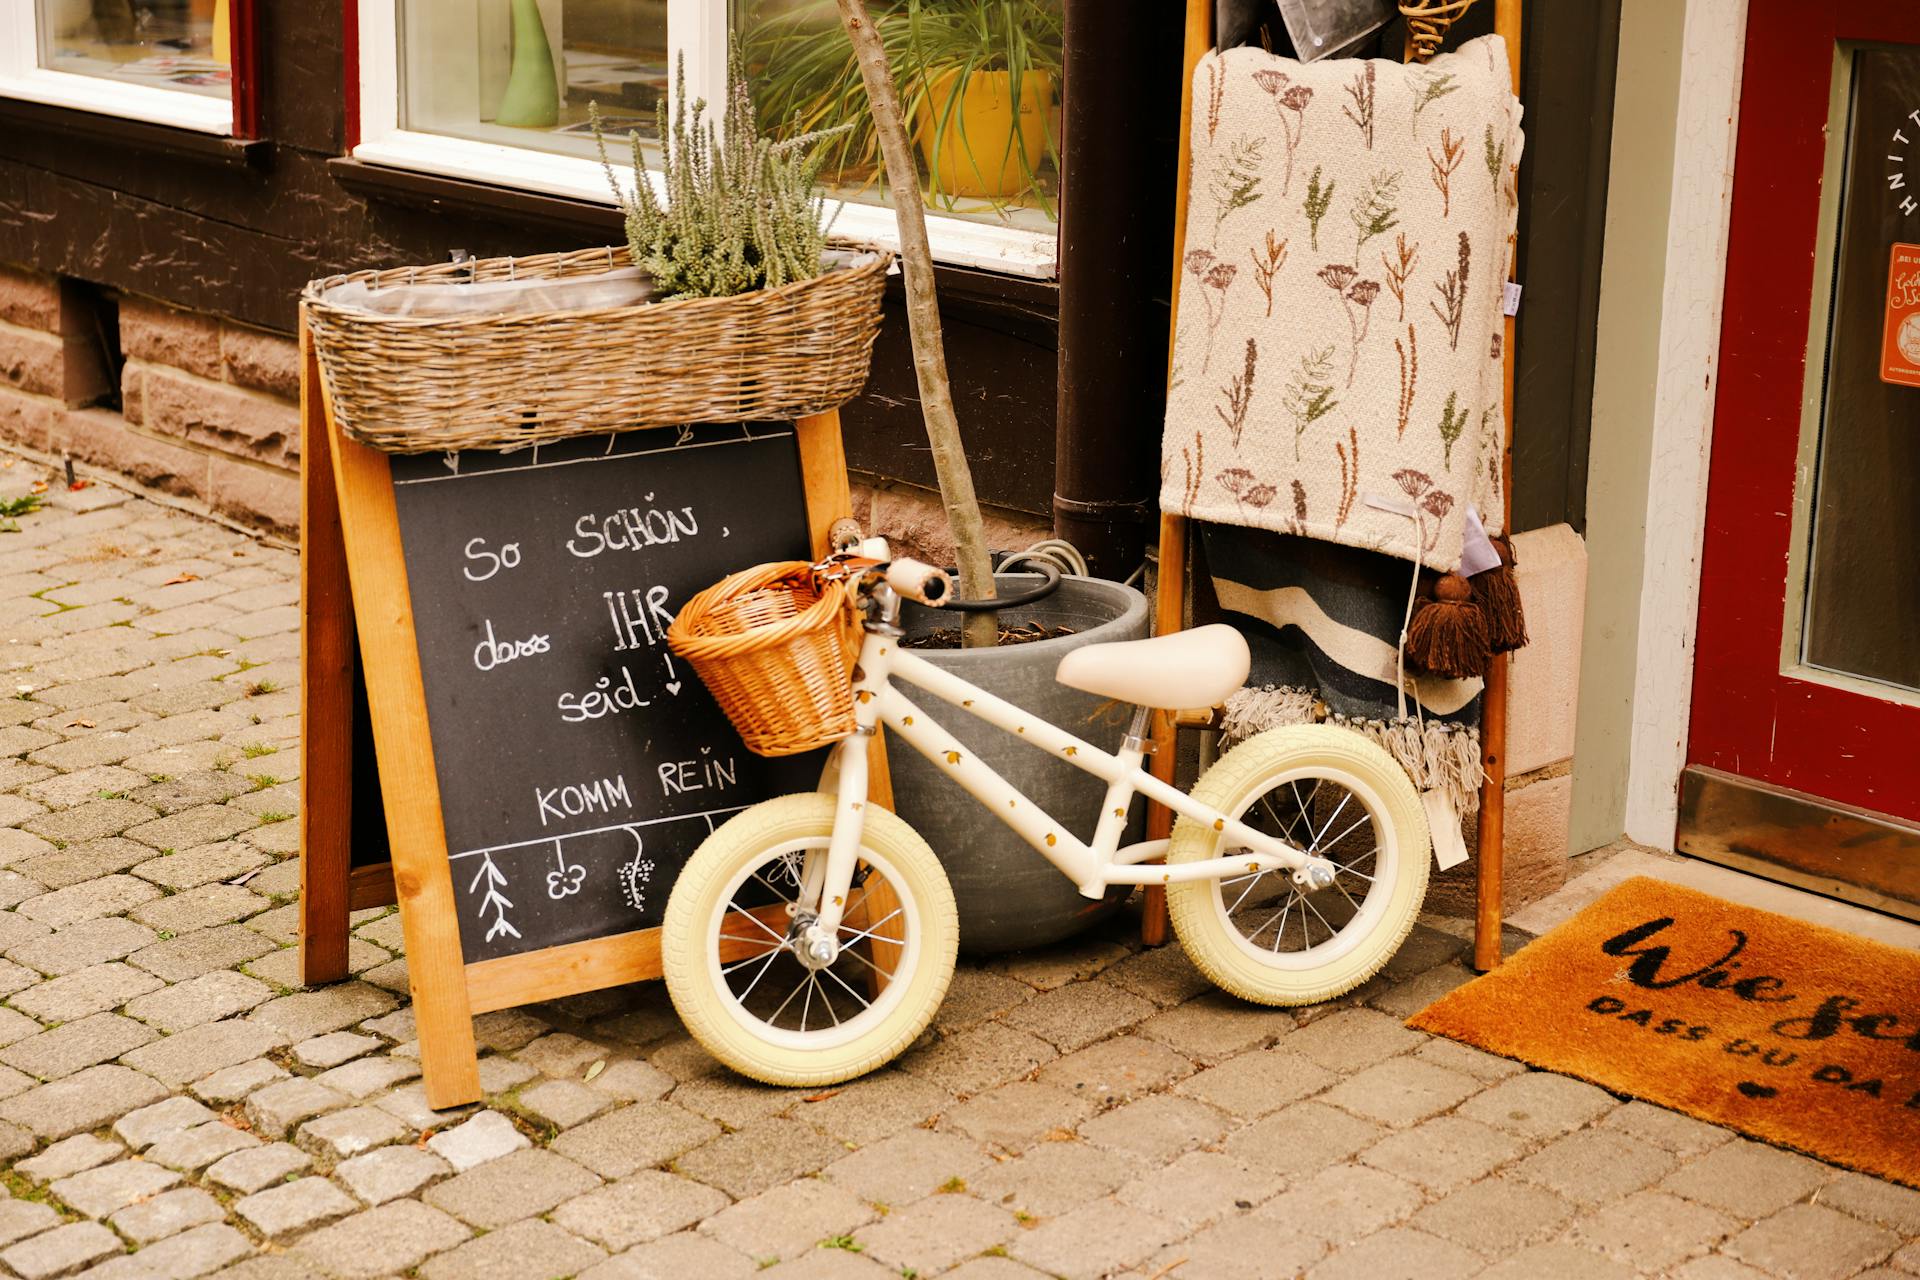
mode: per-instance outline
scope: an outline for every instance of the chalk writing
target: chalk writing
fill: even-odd
[[[646,588],[636,588],[620,591],[607,591],[602,593],[612,624],[616,642],[616,651],[625,651],[641,647],[643,640],[647,647],[655,647],[672,623],[674,614],[667,606],[668,588],[662,584]]]
[[[506,543],[497,553],[486,548],[486,538],[476,537],[468,541],[464,549],[465,558],[473,563],[462,567],[463,576],[473,582],[487,581],[504,569],[516,568],[522,560],[518,543]]]
[[[629,809],[633,806],[623,774],[582,783],[550,788],[534,787],[537,808],[542,826],[548,825],[549,821],[562,822],[567,818],[593,813],[610,813],[616,804]]]
[[[589,559],[608,551],[636,551],[697,536],[700,527],[691,506],[674,509],[630,507],[605,514],[583,514],[575,520],[573,535],[566,544],[568,551],[577,558]],[[646,493],[644,500],[651,503],[654,495]]]
[[[651,701],[639,697],[630,670],[623,665],[620,669],[621,682],[615,685],[609,676],[600,676],[592,689],[582,693],[562,692],[556,700],[563,722],[579,723],[649,706]]]
[[[520,658],[544,654],[550,651],[549,637],[545,634],[536,634],[524,640],[503,642],[496,639],[490,618],[484,622],[485,637],[475,648],[473,657],[476,668],[487,672],[498,666]]]
[[[658,764],[658,776],[663,795],[668,796],[709,789],[723,790],[736,784],[738,773],[737,761],[731,756],[714,759],[666,761]],[[712,749],[704,747],[700,749],[703,756],[710,754]]]

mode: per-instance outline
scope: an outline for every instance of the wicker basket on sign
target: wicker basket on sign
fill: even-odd
[[[624,247],[498,258],[336,276],[310,283],[302,298],[336,422],[348,437],[390,454],[514,448],[575,436],[690,423],[785,420],[833,409],[858,394],[867,377],[891,255],[865,246],[838,245],[858,252],[850,262],[813,279],[728,297],[690,298],[590,309],[488,315],[403,316],[329,304],[328,292],[350,282],[380,289],[403,285],[575,278],[628,266]]]
[[[1414,0],[1399,4],[1399,11],[1406,20],[1408,29],[1406,61],[1426,62],[1440,49],[1450,25],[1472,7],[1474,0]]]
[[[792,755],[824,746],[852,734],[856,729],[851,670],[861,637],[845,584],[822,581],[805,562],[768,563],[731,575],[693,597],[680,611],[666,634],[671,652],[689,661],[750,749],[763,757]]]

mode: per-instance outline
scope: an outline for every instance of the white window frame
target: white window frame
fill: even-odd
[[[400,40],[398,0],[348,0],[358,4],[360,131],[352,157],[368,163],[612,205],[605,175],[596,160],[405,129],[400,120]],[[1052,279],[1057,275],[1057,233],[971,221],[928,211],[927,226],[935,258],[942,263],[1031,278]],[[725,84],[728,31],[727,6],[720,0],[668,0],[668,24],[675,39],[684,39],[689,94],[717,101]],[[892,209],[881,205],[828,202],[834,236],[874,242],[898,250],[898,234]]]
[[[234,111],[232,94],[220,97],[47,69],[39,65],[40,44],[35,0],[0,0],[0,96],[223,136],[233,135]]]

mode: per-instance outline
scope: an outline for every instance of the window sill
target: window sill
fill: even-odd
[[[71,136],[77,135],[119,144],[127,148],[175,156],[185,160],[244,170],[263,161],[271,147],[266,141],[237,139],[226,135],[14,97],[0,96],[0,119],[11,126]],[[8,86],[0,85],[2,96]]]

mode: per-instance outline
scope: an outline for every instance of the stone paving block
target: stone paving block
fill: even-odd
[[[742,1254],[695,1232],[686,1231],[644,1245],[582,1272],[579,1280],[685,1280],[689,1277],[698,1277],[702,1280],[750,1280],[759,1270],[756,1263]]]
[[[741,1129],[723,1135],[678,1157],[674,1165],[680,1172],[725,1191],[735,1199],[752,1195],[780,1182],[818,1171],[845,1153],[845,1147],[800,1122],[777,1116],[756,1121]]]
[[[1152,1213],[1187,1229],[1197,1229],[1230,1215],[1251,1210],[1271,1199],[1286,1185],[1285,1178],[1214,1151],[1191,1151],[1167,1164],[1148,1169],[1121,1186],[1114,1194],[1121,1202]]]
[[[1484,1084],[1472,1077],[1408,1057],[1392,1058],[1350,1076],[1322,1095],[1320,1100],[1391,1127],[1403,1128],[1452,1108],[1479,1092]]]
[[[231,840],[205,844],[150,858],[133,867],[133,874],[157,884],[176,891],[228,881],[270,864],[274,859],[253,845]]]
[[[154,819],[125,829],[126,836],[160,850],[186,850],[217,843],[258,825],[258,817],[243,810],[227,804],[208,804]],[[173,717],[178,720],[192,717]]]
[[[236,1229],[224,1224],[206,1224],[145,1247],[137,1253],[111,1260],[87,1272],[84,1280],[187,1280],[205,1275],[252,1252],[252,1243]],[[268,1280],[263,1274],[257,1273],[250,1280]],[[311,1280],[288,1275],[282,1280]]]
[[[1345,1010],[1317,1019],[1288,1037],[1286,1048],[1339,1075],[1350,1075],[1376,1063],[1420,1047],[1428,1039],[1424,1034],[1406,1028],[1400,1020],[1370,1009],[1357,1008]]]
[[[1294,1104],[1233,1133],[1223,1145],[1226,1154],[1290,1178],[1302,1177],[1372,1146],[1388,1133],[1383,1126],[1311,1100]]]
[[[96,1167],[125,1153],[125,1149],[120,1143],[88,1133],[81,1133],[51,1144],[37,1156],[17,1162],[15,1170],[37,1184],[42,1184]]]
[[[168,982],[180,982],[216,970],[230,969],[259,957],[275,949],[274,944],[243,924],[233,924],[202,929],[176,938],[154,942],[133,953],[131,962]]]
[[[1341,1249],[1384,1228],[1403,1222],[1422,1206],[1425,1197],[1419,1188],[1390,1174],[1361,1165],[1343,1164],[1325,1168],[1256,1209],[1255,1216],[1282,1222]]]
[[[541,1037],[518,1049],[515,1056],[545,1074],[553,1077],[579,1079],[592,1063],[606,1057],[605,1050],[591,1042],[567,1033],[553,1033]]]
[[[361,1058],[323,1072],[313,1078],[319,1083],[354,1098],[366,1098],[396,1084],[418,1077],[421,1073],[418,1063],[386,1056]]]
[[[1612,1110],[1602,1122],[1603,1127],[1623,1132],[1683,1157],[1699,1155],[1731,1140],[1735,1135],[1729,1130],[1638,1100],[1632,1100]]]
[[[784,1112],[796,1104],[806,1091],[772,1087],[728,1073],[722,1073],[685,1082],[675,1088],[669,1100],[676,1106],[718,1122],[728,1129],[736,1129],[766,1117]]]
[[[0,1202],[0,1249],[61,1223],[61,1215],[49,1205],[29,1200],[10,1198]]]
[[[227,771],[215,769],[200,769],[168,776],[166,781],[150,783],[133,792],[129,798],[153,808],[164,815],[172,815],[209,804],[218,804],[250,790],[250,782]],[[139,775],[139,782],[147,782],[146,775]]]
[[[1030,1074],[1034,1069],[1057,1058],[1059,1052],[1044,1040],[996,1022],[989,1022],[910,1050],[898,1060],[898,1067],[953,1094],[970,1095]]]
[[[417,1147],[404,1145],[383,1147],[344,1161],[333,1170],[334,1177],[363,1202],[372,1207],[403,1196],[410,1196],[453,1173],[452,1166],[435,1154]]]
[[[1339,1077],[1314,1062],[1282,1048],[1246,1053],[1176,1083],[1174,1092],[1197,1099],[1241,1117],[1256,1118],[1319,1093],[1335,1084]]]
[[[655,1170],[644,1170],[630,1177],[578,1196],[557,1206],[550,1215],[551,1221],[575,1235],[617,1252],[694,1225],[728,1208],[729,1200],[722,1192],[688,1179]]]
[[[221,1158],[208,1168],[207,1177],[211,1182],[245,1195],[282,1183],[292,1176],[303,1173],[311,1167],[311,1156],[290,1144],[282,1142],[263,1145],[258,1144]]]
[[[604,1250],[577,1239],[551,1223],[536,1220],[518,1223],[460,1246],[427,1262],[418,1273],[426,1280],[552,1280],[572,1276],[605,1259]]]
[[[1842,1173],[1813,1196],[1813,1202],[1848,1213],[1856,1217],[1888,1228],[1910,1238],[1920,1238],[1920,1192],[1858,1173]]]
[[[316,1155],[329,1165],[405,1138],[411,1131],[407,1125],[389,1113],[372,1106],[362,1105],[335,1111],[301,1125],[295,1138],[296,1144]]]
[[[942,1031],[949,1033],[970,1027],[1002,1014],[1035,997],[1035,988],[1013,978],[969,965],[963,965],[956,969],[941,1007],[935,1014],[934,1025]]]
[[[1130,1156],[1078,1142],[1045,1142],[1014,1159],[980,1168],[968,1180],[968,1191],[986,1203],[1039,1218],[1058,1217],[1110,1193],[1139,1176],[1143,1167]]]
[[[674,1079],[645,1061],[637,1059],[624,1059],[610,1063],[600,1075],[587,1082],[588,1086],[619,1100],[632,1101],[651,1101],[664,1097],[675,1085]]]
[[[1567,1241],[1609,1256],[1641,1272],[1668,1273],[1693,1256],[1705,1253],[1739,1229],[1741,1224],[1725,1214],[1663,1192],[1647,1191],[1636,1193],[1576,1220],[1567,1232]]]
[[[77,1212],[93,1218],[102,1218],[132,1203],[158,1194],[181,1183],[181,1174],[139,1159],[124,1159],[96,1167],[53,1182],[48,1186],[51,1193]]]
[[[51,841],[73,845],[118,835],[132,827],[149,821],[157,816],[155,809],[124,799],[93,799],[57,813],[48,813],[21,823],[24,829]]]
[[[481,1047],[499,1053],[508,1053],[524,1048],[550,1031],[550,1023],[529,1009],[516,1008],[493,1011],[477,1016],[474,1021],[476,1041]],[[545,1054],[577,1063],[583,1070],[598,1056],[580,1047],[589,1043],[570,1036],[565,1040],[546,1046],[529,1059],[537,1066]],[[414,1038],[410,1021],[405,1035],[383,1030],[379,1033],[402,1039]],[[379,1030],[370,1026],[367,1030]]]
[[[185,1097],[175,1096],[128,1113],[115,1123],[113,1130],[115,1136],[136,1152],[144,1151],[161,1138],[214,1119],[213,1113],[200,1103]]]
[[[99,877],[124,871],[151,857],[151,850],[135,842],[115,836],[80,843],[14,862],[11,869],[41,884],[50,890],[66,888]]]
[[[1418,1276],[1425,1280],[1456,1280],[1479,1273],[1483,1261],[1467,1249],[1410,1228],[1389,1228],[1335,1253],[1306,1273],[1310,1280],[1379,1280],[1383,1277],[1398,1275]],[[1551,1274],[1558,1280],[1565,1273],[1533,1271],[1526,1274],[1537,1277]]]
[[[1193,1099],[1158,1093],[1141,1098],[1110,1110],[1079,1126],[1081,1135],[1093,1144],[1128,1153],[1145,1161],[1163,1163],[1192,1148],[1217,1143],[1229,1128],[1227,1117],[1219,1111]]]
[[[1016,1237],[1007,1248],[1012,1258],[1067,1280],[1094,1280],[1147,1257],[1178,1234],[1177,1226],[1104,1197]]]
[[[1602,1204],[1650,1185],[1673,1169],[1677,1158],[1652,1145],[1610,1130],[1583,1130],[1563,1137],[1514,1166],[1516,1176],[1544,1185],[1579,1204]]]
[[[190,1083],[223,1068],[251,1060],[284,1043],[285,1037],[266,1028],[234,1018],[191,1027],[125,1055],[124,1061],[176,1088]]]
[[[210,1194],[196,1188],[180,1188],[124,1208],[109,1218],[110,1225],[136,1244],[146,1245],[195,1227],[222,1221],[224,1217],[222,1206]]]
[[[296,1061],[302,1065],[317,1071],[325,1071],[383,1047],[383,1041],[376,1037],[344,1031],[334,1031],[295,1044],[291,1051]]]
[[[23,1013],[7,1008],[0,1008],[0,1046],[11,1046],[40,1034],[45,1030],[41,1023]]]
[[[1269,1277],[1298,1277],[1327,1250],[1321,1240],[1295,1231],[1285,1224],[1244,1214],[1225,1219],[1159,1251],[1126,1275],[1136,1277],[1175,1268],[1169,1276],[1188,1271],[1217,1280],[1265,1280]],[[963,1277],[968,1267],[949,1274]]]
[[[1412,1181],[1435,1193],[1444,1193],[1473,1181],[1521,1156],[1526,1148],[1516,1136],[1461,1117],[1444,1115],[1433,1118],[1409,1130],[1400,1131],[1367,1149],[1362,1158],[1366,1163]]]
[[[256,1089],[288,1077],[289,1073],[269,1059],[256,1058],[218,1070],[192,1085],[192,1092],[203,1101],[218,1106],[241,1100]]]
[[[755,1195],[704,1219],[698,1230],[743,1255],[758,1260],[794,1258],[805,1254],[823,1239],[851,1234],[880,1215],[870,1206],[849,1191],[823,1179],[801,1178]]]
[[[1162,946],[1142,950],[1111,966],[1100,975],[1100,981],[1112,983],[1163,1006],[1172,1007],[1214,989],[1213,985],[1192,963],[1183,948],[1176,946]]]
[[[520,1102],[527,1111],[561,1129],[570,1128],[600,1114],[613,1105],[614,1099],[604,1093],[570,1080],[550,1080],[529,1087],[520,1094]]]
[[[83,1069],[114,1059],[155,1039],[157,1034],[145,1025],[112,1013],[101,1013],[59,1025],[0,1050],[0,1062],[43,1080],[56,1080]]]
[[[1558,1280],[1629,1280],[1633,1273],[1630,1267],[1591,1251],[1567,1243],[1550,1243],[1529,1248],[1480,1273],[1482,1280],[1534,1280],[1538,1277],[1551,1276]]]
[[[1724,1246],[1726,1254],[1771,1273],[1800,1280],[1840,1280],[1885,1259],[1903,1244],[1900,1235],[1825,1206],[1812,1204],[1791,1204],[1743,1231]]]
[[[906,1273],[936,1274],[1019,1234],[1020,1225],[1012,1214],[963,1194],[932,1195],[860,1230],[854,1237],[869,1258]]]
[[[377,1106],[400,1119],[416,1130],[447,1130],[475,1111],[474,1106],[466,1105],[436,1110],[427,1105],[423,1082],[415,1081],[369,1099]]]
[[[682,1030],[648,1049],[648,1062],[677,1081],[684,1081],[724,1071],[723,1065]]]
[[[53,979],[14,996],[11,1002],[15,1008],[45,1022],[67,1022],[114,1009],[137,997],[160,987],[162,983],[145,972],[117,962],[108,962]]]
[[[904,1205],[957,1182],[962,1183],[989,1160],[976,1143],[956,1135],[913,1128],[843,1157],[828,1167],[823,1176],[869,1202]]]
[[[1211,992],[1182,1005],[1159,1012],[1139,1025],[1138,1032],[1165,1044],[1197,1063],[1215,1064],[1248,1052],[1266,1047],[1295,1027],[1292,1017],[1283,1010],[1252,1005],[1220,992]]]
[[[25,859],[56,851],[51,843],[17,828],[0,829],[0,866],[11,866]],[[64,775],[50,775],[58,779]]]
[[[1543,1187],[1506,1177],[1494,1177],[1474,1182],[1428,1205],[1413,1218],[1414,1227],[1496,1258],[1557,1235],[1576,1213],[1575,1205]]]
[[[1011,1150],[1020,1150],[1057,1132],[1071,1133],[1096,1110],[1093,1102],[1054,1086],[1027,1081],[1016,1081],[978,1095],[945,1111],[940,1128],[968,1136],[976,1141]],[[810,1108],[805,1114],[811,1120],[816,1112]]]
[[[42,892],[45,886],[15,871],[0,871],[0,909],[12,909],[27,901],[47,896]]]
[[[149,1160],[183,1172],[194,1173],[231,1154],[260,1146],[260,1139],[222,1120],[217,1119],[162,1137],[146,1153]]]
[[[422,1198],[429,1204],[481,1229],[491,1230],[547,1211],[600,1185],[600,1178],[574,1162],[547,1150],[534,1149],[516,1152],[466,1171],[429,1189]]]
[[[324,1177],[309,1176],[248,1195],[234,1202],[232,1211],[269,1240],[282,1240],[353,1213],[359,1204]]]
[[[1461,1106],[1458,1114],[1536,1140],[1554,1138],[1593,1123],[1620,1105],[1607,1093],[1592,1085],[1548,1072],[1530,1072],[1504,1080]]]
[[[1131,955],[1126,947],[1105,938],[1084,936],[1069,942],[1031,951],[1007,953],[992,957],[985,966],[988,970],[1003,973],[1042,991],[1048,991],[1078,980],[1091,978]]]
[[[28,1154],[35,1148],[35,1137],[23,1126],[9,1122],[0,1121],[0,1162],[12,1161]]]
[[[0,1102],[0,1118],[26,1128],[43,1140],[58,1139],[104,1126],[131,1110],[168,1097],[166,1088],[149,1076],[122,1066],[100,1065]]]
[[[14,961],[55,978],[100,963],[121,959],[156,940],[154,931],[124,917],[108,917],[87,921],[50,932],[45,926],[33,924],[10,912],[0,912],[0,933],[19,937],[19,941],[5,943],[7,956]],[[6,926],[16,921],[32,930],[25,934]]]
[[[1137,1035],[1120,1035],[1067,1055],[1042,1068],[1036,1078],[1103,1105],[1123,1102],[1164,1087],[1194,1072],[1192,1063],[1164,1045]]]
[[[0,999],[9,996],[42,982],[43,976],[25,967],[6,960],[0,960]]]
[[[1072,1052],[1136,1024],[1156,1012],[1154,1003],[1125,991],[1081,981],[1047,991],[1013,1009],[1001,1019],[1007,1025],[1040,1037],[1062,1052]]]
[[[134,999],[128,1003],[125,1013],[169,1033],[177,1033],[241,1013],[271,997],[272,989],[258,980],[227,970],[217,970]]]
[[[301,992],[281,997],[260,1006],[248,1018],[252,1022],[271,1027],[290,1040],[297,1041],[340,1029],[391,1010],[397,1002],[392,993],[358,982],[349,981],[313,991]]]
[[[96,1222],[74,1222],[16,1244],[0,1252],[0,1261],[24,1280],[49,1280],[53,1277],[69,1275],[92,1263],[122,1252],[121,1240],[110,1229]]]
[[[160,900],[143,905],[130,914],[139,921],[161,931],[177,935],[216,925],[242,921],[255,914],[266,905],[266,900],[242,886],[215,882],[185,889]]]
[[[487,1110],[453,1127],[440,1130],[428,1140],[428,1147],[460,1173],[471,1170],[530,1146],[530,1141],[513,1126],[510,1120],[499,1112]]]
[[[258,1132],[273,1137],[283,1136],[303,1121],[349,1105],[346,1097],[308,1078],[294,1077],[264,1087],[248,1095],[245,1105],[247,1118]]]
[[[118,915],[160,896],[160,891],[145,881],[129,875],[110,875],[31,898],[21,903],[17,909],[21,915],[57,929],[100,917]]]
[[[641,1102],[626,1106],[559,1135],[552,1144],[554,1150],[582,1164],[605,1178],[620,1178],[644,1168],[663,1165],[719,1135],[719,1126],[666,1103]]]

